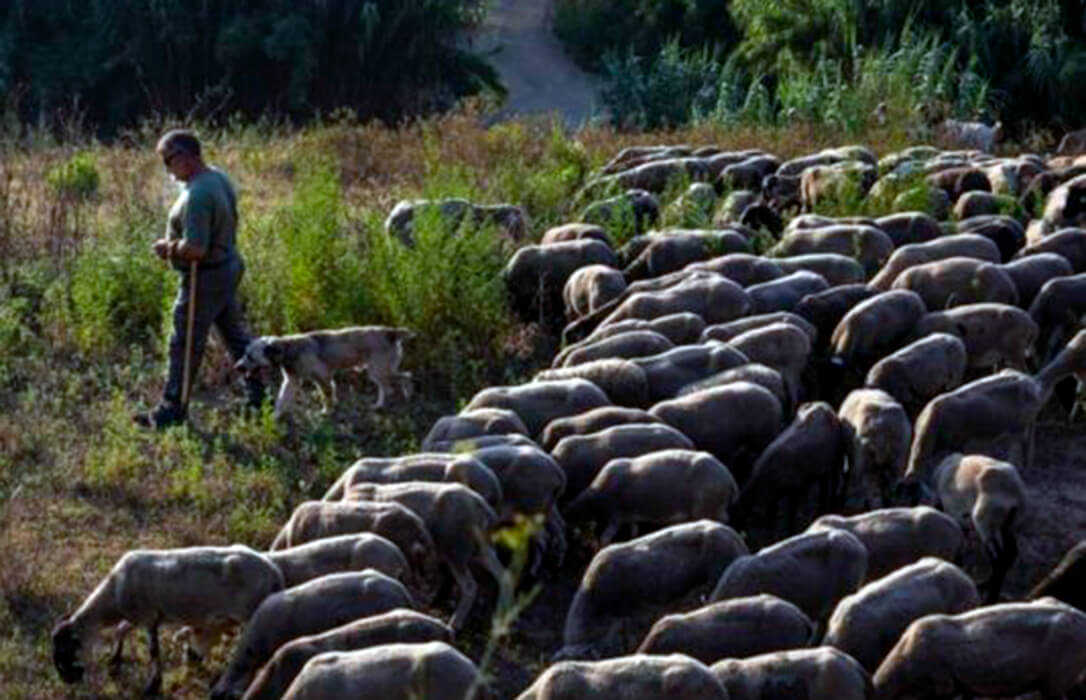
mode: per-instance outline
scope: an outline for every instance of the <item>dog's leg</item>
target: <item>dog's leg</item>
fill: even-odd
[[[276,419],[281,418],[285,413],[289,411],[293,403],[297,387],[298,381],[284,370],[282,383],[276,399],[274,413]]]
[[[413,375],[409,372],[400,372],[397,376],[400,383],[401,392],[405,401],[409,400],[413,393]]]

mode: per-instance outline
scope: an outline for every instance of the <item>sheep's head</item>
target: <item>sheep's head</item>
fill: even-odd
[[[52,632],[53,660],[59,675],[65,683],[74,684],[82,681],[85,669],[81,659],[81,641],[70,620],[66,618],[59,622]]]

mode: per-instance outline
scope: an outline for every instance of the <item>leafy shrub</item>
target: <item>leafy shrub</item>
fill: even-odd
[[[646,129],[678,126],[689,122],[695,113],[707,111],[714,102],[722,68],[709,49],[684,50],[676,40],[666,44],[658,56],[649,61],[630,51],[623,54],[611,53],[605,56],[603,72],[607,82],[602,97],[611,112],[613,122],[619,127]]]
[[[58,196],[77,201],[85,201],[97,195],[99,190],[100,178],[95,159],[92,154],[84,152],[75,154],[69,160],[50,169],[46,175],[46,181],[50,188]]]

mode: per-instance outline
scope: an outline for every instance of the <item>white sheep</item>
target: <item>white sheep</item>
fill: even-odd
[[[145,688],[145,694],[160,693],[162,675],[158,631],[161,624],[191,625],[196,631],[194,652],[203,656],[224,629],[237,624],[244,624],[266,597],[284,588],[284,578],[278,567],[267,557],[247,547],[235,545],[230,547],[196,547],[167,550],[134,550],[125,554],[75,612],[61,619],[52,632],[53,661],[62,679],[69,684],[81,681],[92,657],[99,631],[105,627],[117,625],[117,638],[112,663],[119,667],[125,635],[136,624],[148,630],[153,673]]]

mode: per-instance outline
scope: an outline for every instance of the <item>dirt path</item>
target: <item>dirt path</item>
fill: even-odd
[[[479,31],[473,38],[473,50],[483,54],[495,66],[508,90],[508,102],[493,116],[497,119],[518,115],[559,113],[568,126],[576,127],[588,120],[598,108],[599,81],[573,63],[551,31],[551,22],[554,0],[493,0],[492,9]]]

